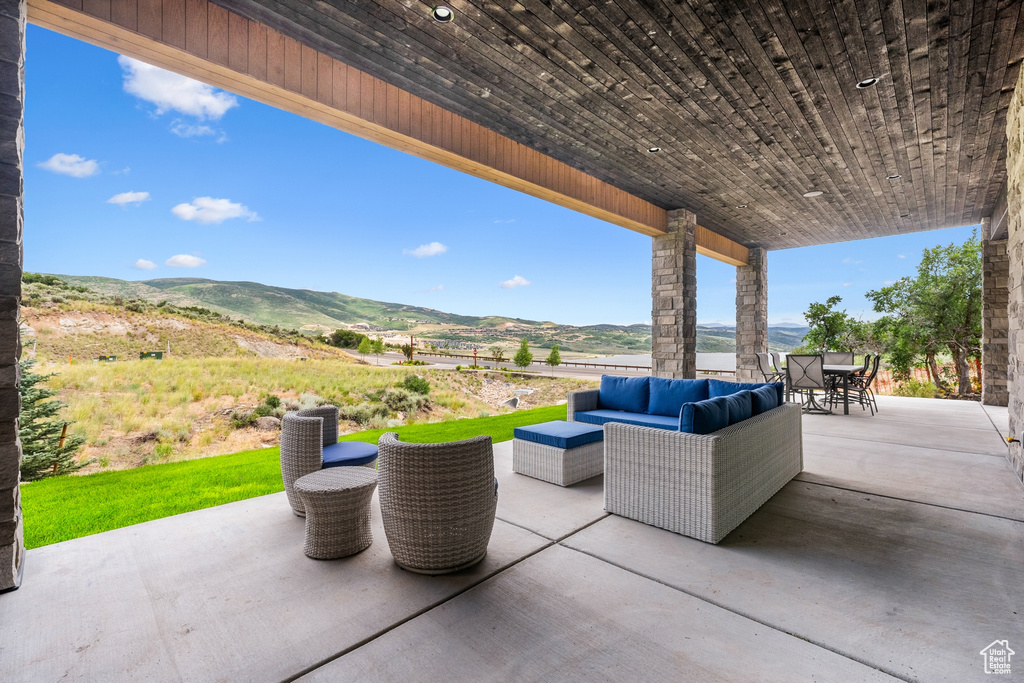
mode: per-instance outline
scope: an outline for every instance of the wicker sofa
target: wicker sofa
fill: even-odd
[[[775,408],[707,434],[690,433],[660,426],[646,426],[611,420],[604,422],[604,487],[605,509],[609,512],[711,543],[718,543],[803,469],[800,405],[784,403]],[[598,403],[597,389],[569,394],[568,416],[571,421],[578,411],[594,410]]]

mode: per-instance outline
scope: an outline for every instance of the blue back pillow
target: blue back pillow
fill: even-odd
[[[728,406],[729,413],[728,418],[728,424],[732,425],[748,419],[752,416],[752,405],[751,392],[748,390],[742,390],[720,398],[724,399]]]
[[[731,382],[713,379],[708,379],[709,397],[726,396],[742,390],[752,390],[764,386],[771,386],[775,388],[777,393],[779,406],[785,402],[785,393],[784,384],[780,382],[772,383],[743,383]]]
[[[696,434],[708,434],[727,427],[729,423],[729,408],[724,396],[685,404],[681,407],[680,420],[680,431]]]
[[[708,381],[704,379],[667,379],[655,377],[650,377],[650,396],[648,414],[678,417],[683,403],[697,402],[708,399]]]
[[[779,404],[776,389],[770,385],[765,385],[750,391],[752,400],[753,415],[756,416],[778,407]]]
[[[638,413],[647,413],[649,397],[649,377],[625,377],[602,375],[599,393],[599,407],[606,409]]]

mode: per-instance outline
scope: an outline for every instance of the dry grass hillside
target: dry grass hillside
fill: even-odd
[[[532,392],[521,397],[520,409],[563,402],[568,391],[590,385],[587,381],[542,377],[512,378],[501,373],[481,374],[448,370],[367,365],[345,352],[284,328],[235,321],[203,308],[130,300],[68,285],[50,276],[28,276],[25,284],[22,309],[24,358],[35,358],[37,372],[53,375],[47,382],[67,405],[63,413],[73,433],[85,437],[81,458],[92,462],[82,473],[224,454],[278,444],[278,429],[258,430],[252,421],[254,409],[279,416],[285,410],[331,402],[343,410],[342,432],[510,412],[502,404],[523,388]],[[430,384],[426,395],[409,389],[407,379],[415,373]],[[164,351],[163,361],[139,360],[139,352]],[[117,362],[96,362],[97,356],[117,356]]]

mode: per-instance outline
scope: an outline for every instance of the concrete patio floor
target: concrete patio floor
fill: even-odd
[[[0,681],[119,680],[199,681],[490,680],[907,680],[940,681],[984,680],[980,650],[997,638],[1024,653],[1024,608],[1014,601],[1024,580],[1024,491],[1005,460],[1006,409],[983,409],[979,404],[881,397],[879,413],[804,417],[805,471],[716,547],[604,513],[601,477],[565,489],[511,473],[511,443],[494,447],[501,498],[488,556],[479,567],[456,575],[432,578],[406,573],[393,564],[374,501],[374,545],[355,557],[322,563],[302,555],[303,520],[293,516],[280,493],[31,550],[22,589],[0,596]],[[1024,679],[1024,654],[1014,663],[1012,680]]]

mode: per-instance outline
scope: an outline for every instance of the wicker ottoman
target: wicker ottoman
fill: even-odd
[[[604,466],[603,427],[598,425],[553,421],[515,429],[513,444],[513,471],[562,486],[567,486],[603,473]]]
[[[316,559],[332,559],[359,553],[372,543],[370,524],[370,502],[377,483],[377,471],[362,467],[340,467],[318,471],[304,476],[295,481],[293,490],[303,502],[306,513],[304,551],[307,556]]]

